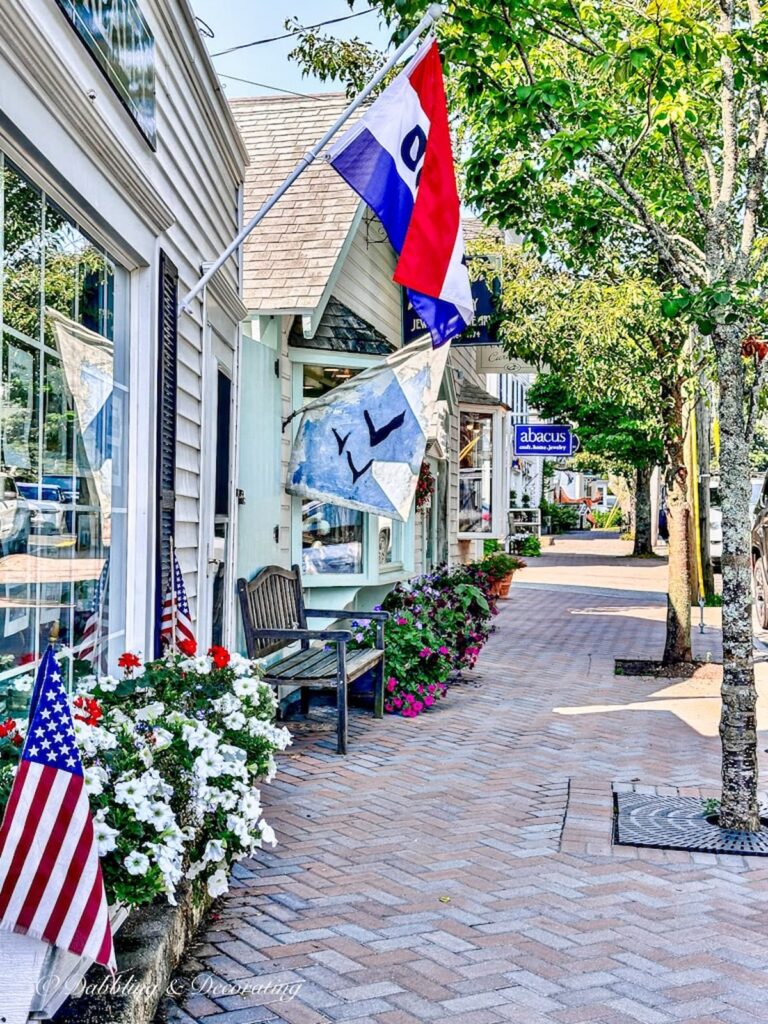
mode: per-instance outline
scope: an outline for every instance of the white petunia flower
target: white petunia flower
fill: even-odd
[[[165,705],[159,701],[148,704],[134,712],[134,716],[136,720],[141,721],[154,722],[164,714],[165,710]]]
[[[259,827],[261,834],[262,841],[274,847],[277,845],[277,839],[273,828],[267,824],[264,820],[259,822]]]
[[[116,848],[116,840],[119,834],[118,830],[111,827],[101,818],[101,820],[97,814],[94,818],[94,835],[98,845],[98,854],[101,858]]]
[[[229,729],[235,732],[242,730],[245,726],[247,721],[245,715],[239,711],[235,711],[223,718],[223,724]]]
[[[226,893],[229,888],[227,875],[224,869],[220,868],[210,876],[207,882],[207,886],[208,892],[213,899]]]
[[[100,676],[97,682],[98,688],[104,692],[114,692],[121,681],[110,675]]]
[[[204,862],[211,862],[216,863],[223,860],[225,855],[225,841],[213,839],[208,841],[203,856]]]
[[[34,677],[30,674],[20,676],[13,680],[13,687],[16,692],[25,693],[30,692],[34,684]]]
[[[104,787],[108,781],[109,777],[107,771],[103,768],[94,765],[87,768],[84,773],[84,787],[89,796],[98,796],[104,791]]]
[[[128,873],[134,876],[145,874],[148,870],[150,866],[149,858],[144,854],[138,851],[133,851],[124,859],[123,863]]]
[[[194,666],[193,671],[201,675],[206,675],[210,673],[212,661],[209,657],[202,655],[194,658],[193,661]]]

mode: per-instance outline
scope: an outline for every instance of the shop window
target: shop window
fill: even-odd
[[[493,529],[493,438],[494,418],[492,413],[463,411],[460,415],[460,454],[459,475],[460,479],[459,506],[459,534],[490,534]]]
[[[359,574],[363,572],[363,557],[366,515],[359,511],[338,505],[311,500],[302,502],[301,534],[302,538],[302,573],[308,576],[322,574]],[[305,403],[317,398],[360,372],[359,368],[327,366],[320,364],[303,364],[302,395]]]
[[[403,564],[404,524],[400,521],[378,515],[378,557],[379,567],[384,569]]]
[[[106,668],[124,646],[124,612],[126,484],[125,449],[127,353],[120,331],[125,328],[125,316],[116,314],[116,295],[125,297],[125,276],[77,225],[0,153],[0,208],[2,215],[0,350],[0,713],[21,711],[29,698],[27,676],[51,637],[87,654],[96,668]]]

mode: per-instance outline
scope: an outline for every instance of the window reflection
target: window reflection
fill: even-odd
[[[347,507],[312,500],[302,503],[302,572],[306,575],[363,573],[364,513]],[[340,384],[361,372],[359,368],[333,367],[305,364],[303,370],[303,397],[305,402],[318,398]]]
[[[492,460],[493,414],[462,411],[460,415],[460,462],[459,533],[490,533],[492,529]]]
[[[29,700],[28,673],[53,635],[98,669],[106,668],[123,648],[124,593],[110,581],[125,579],[125,380],[127,357],[124,344],[115,345],[115,294],[121,271],[68,217],[0,155],[0,208],[3,212],[2,303],[0,366],[0,714],[15,712]]]

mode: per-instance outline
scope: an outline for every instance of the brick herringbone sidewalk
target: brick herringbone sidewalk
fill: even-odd
[[[349,757],[336,757],[330,733],[301,737],[262,796],[281,844],[238,868],[236,888],[222,901],[183,972],[194,984],[187,996],[164,1006],[169,1020],[188,1024],[254,1024],[265,1020],[293,1024],[418,1024],[424,1022],[552,1024],[665,1024],[675,1022],[744,1024],[768,1018],[768,860],[612,847],[612,782],[716,790],[718,769],[716,673],[681,683],[613,676],[613,656],[658,656],[663,638],[662,566],[614,558],[616,542],[561,545],[517,579],[476,672],[439,707],[415,721],[354,715]],[[719,648],[711,630],[697,641],[701,653]],[[559,569],[565,586],[552,585]]]

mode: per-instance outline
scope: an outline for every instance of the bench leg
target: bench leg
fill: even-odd
[[[338,737],[337,752],[340,754],[347,754],[348,734],[347,693],[346,677],[340,677],[337,683],[337,703],[338,725]]]
[[[300,708],[302,716],[306,716],[309,714],[310,706],[310,700],[311,692],[308,687],[302,687],[300,694]]]
[[[382,718],[384,714],[384,695],[385,673],[385,667],[384,658],[382,658],[377,667],[374,686],[374,716],[377,718]]]

